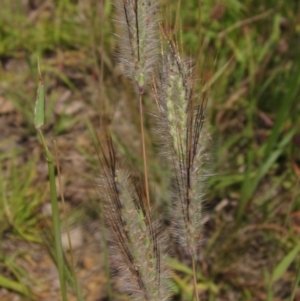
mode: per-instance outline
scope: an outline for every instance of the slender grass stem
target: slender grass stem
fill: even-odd
[[[40,128],[37,128],[37,132],[39,137],[41,141],[46,155],[46,159],[48,164],[48,169],[50,188],[51,203],[52,211],[53,226],[54,232],[55,244],[56,258],[59,275],[59,277],[61,288],[62,300],[67,301],[66,277],[65,272],[61,238],[60,231],[60,226],[59,213],[57,195],[55,181],[55,175],[53,158],[49,150],[41,130]]]
[[[65,224],[68,241],[70,256],[70,261],[71,263],[70,270],[75,291],[77,298],[78,301],[84,301],[81,290],[78,284],[78,281],[76,276],[75,263],[74,255],[71,238],[70,233],[70,228],[69,228],[67,215],[65,201],[63,190],[63,186],[61,178],[61,171],[58,156],[58,149],[56,140],[54,140],[54,147],[55,151],[54,156],[55,154],[55,164],[57,168],[58,181],[59,185],[60,195],[62,203],[63,212],[63,216]]]
[[[146,197],[146,199],[149,211],[150,213],[150,197],[149,193],[148,176],[147,169],[148,171],[147,164],[147,160],[145,143],[144,124],[143,112],[142,95],[143,94],[139,94],[139,100],[140,118],[141,134],[142,150],[143,156],[144,178]]]
[[[192,260],[193,276],[193,280],[194,290],[195,300],[198,301],[199,301],[199,298],[197,290],[197,277],[196,273],[197,271],[196,262],[194,256],[193,257],[194,253],[192,256]]]
[[[109,248],[107,240],[107,234],[105,230],[105,221],[103,212],[101,209],[100,213],[101,227],[101,234],[103,238],[104,247],[103,248],[103,254],[105,266],[105,273],[106,279],[107,285],[106,283],[108,299],[109,301],[113,300],[113,294],[112,287],[111,274],[109,262],[109,252],[108,248]]]

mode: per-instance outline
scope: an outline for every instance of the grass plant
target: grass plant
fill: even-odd
[[[13,275],[14,280],[10,278],[5,275],[0,275],[0,287],[2,287],[16,292],[26,297],[27,298],[34,298],[32,293],[22,279],[26,278],[26,271],[15,262],[19,255],[20,254],[16,253],[11,256],[7,257],[2,255],[0,258],[0,266],[1,268],[5,267],[6,270]],[[27,279],[28,281],[28,276]]]
[[[19,175],[15,164],[15,159],[11,159],[11,164],[10,175],[5,177],[4,174],[0,174],[1,186],[0,190],[2,203],[0,213],[1,222],[0,227],[0,233],[2,234],[9,230],[13,233],[21,237],[25,240],[33,242],[40,242],[36,226],[40,220],[38,216],[34,216],[40,205],[42,199],[46,196],[38,192],[33,190],[31,186],[35,177],[35,173],[32,167],[36,163],[35,161],[29,162],[23,166],[22,173],[27,175],[26,179]]]
[[[116,1],[118,26],[120,30],[119,37],[119,48],[120,62],[124,65],[125,75],[129,76],[137,87],[139,100],[141,132],[141,139],[144,167],[144,180],[142,189],[138,183],[132,184],[128,179],[128,175],[119,171],[117,166],[111,138],[108,138],[108,154],[101,148],[104,163],[100,161],[102,169],[106,170],[102,176],[100,193],[103,197],[109,226],[114,236],[114,241],[118,248],[122,259],[131,274],[124,283],[129,283],[130,276],[137,285],[135,289],[133,284],[129,285],[134,299],[141,300],[164,300],[168,298],[160,290],[160,274],[162,270],[157,239],[157,230],[153,229],[150,212],[151,208],[148,180],[147,159],[145,143],[142,96],[145,91],[151,75],[154,95],[158,105],[163,137],[167,154],[173,174],[171,179],[174,190],[170,197],[169,205],[172,212],[173,237],[180,242],[191,258],[193,272],[194,300],[199,300],[197,288],[197,266],[200,239],[201,235],[201,216],[204,192],[203,184],[208,174],[203,170],[206,159],[206,134],[203,134],[204,113],[207,100],[207,91],[198,95],[194,88],[193,75],[188,65],[181,62],[177,46],[172,40],[158,41],[159,34],[157,24],[158,4],[154,1],[142,1]],[[151,271],[153,268],[156,272],[154,279],[144,279],[146,270]],[[148,247],[153,248],[153,253],[145,249],[143,238],[152,243]],[[162,44],[167,44],[166,49],[162,51],[160,60],[158,56]],[[146,262],[155,267],[143,267]],[[158,291],[151,290],[151,286],[155,287]],[[145,257],[145,254],[151,254],[150,258]],[[137,224],[140,215],[142,220]],[[146,203],[142,197],[144,192]],[[141,222],[146,228],[141,228]]]
[[[66,277],[65,273],[63,252],[61,238],[61,230],[59,216],[57,193],[55,180],[54,161],[51,153],[47,145],[41,129],[44,124],[45,102],[44,89],[44,85],[39,68],[39,82],[35,110],[34,124],[44,149],[48,165],[49,179],[51,199],[52,215],[53,221],[53,228],[55,243],[55,257],[57,264],[59,274],[59,278],[61,287],[62,300],[67,301]]]

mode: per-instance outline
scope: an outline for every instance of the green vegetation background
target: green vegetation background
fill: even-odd
[[[211,178],[208,184],[207,202],[205,206],[202,274],[198,277],[204,291],[202,300],[292,300],[297,290],[299,274],[300,196],[299,183],[300,171],[300,3],[295,0],[244,0],[202,0],[201,23],[199,16],[199,0],[182,0],[180,6],[180,26],[182,30],[177,36],[182,48],[182,56],[196,58],[201,44],[202,77],[213,80],[207,114],[212,142]],[[47,107],[46,111],[47,125],[45,131],[50,143],[54,138],[58,140],[60,155],[65,172],[66,198],[73,209],[97,199],[93,187],[94,179],[97,174],[96,156],[87,129],[87,118],[98,128],[104,120],[111,124],[119,154],[141,167],[138,142],[138,120],[135,96],[128,81],[122,77],[116,58],[116,41],[113,22],[113,7],[110,1],[32,0],[1,0],[0,21],[0,199],[0,242],[6,242],[0,246],[0,287],[9,288],[13,293],[30,294],[23,279],[26,271],[14,263],[12,258],[23,256],[16,247],[6,249],[7,241],[41,242],[40,230],[44,220],[42,209],[49,200],[43,155],[37,140],[33,124],[33,111],[38,79],[36,58],[40,59],[42,72],[45,82]],[[154,199],[157,205],[166,200],[166,188],[156,146],[152,143],[151,120],[150,116],[147,120],[150,170]],[[168,20],[171,29],[179,2],[162,0],[162,19]],[[149,98],[146,102],[149,111],[154,110],[155,103]],[[177,283],[178,294],[184,294],[184,288]]]

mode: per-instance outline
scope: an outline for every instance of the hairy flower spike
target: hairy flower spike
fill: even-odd
[[[157,2],[154,0],[116,0],[115,2],[117,10],[117,18],[116,22],[118,26],[119,33],[118,34],[120,40],[119,43],[119,54],[121,63],[123,63],[125,68],[125,72],[128,77],[134,80],[137,85],[139,93],[142,94],[149,78],[150,73],[157,59],[158,49],[158,38],[157,27],[158,23],[157,10]]]
[[[157,83],[158,89],[158,102],[164,134],[168,139],[165,140],[165,145],[173,172],[173,185],[174,189],[173,193],[174,207],[173,215],[174,221],[174,235],[188,252],[194,260],[196,260],[198,247],[200,242],[202,205],[204,196],[204,181],[207,177],[207,173],[205,169],[205,164],[207,160],[206,152],[206,133],[203,128],[205,107],[207,96],[205,93],[194,95],[192,80],[192,73],[188,67],[188,64],[182,63],[179,57],[171,46],[171,52],[162,58],[162,65],[159,82]]]
[[[162,254],[159,245],[157,224],[152,222],[151,218],[151,214],[146,203],[144,190],[140,181],[134,181],[132,177],[127,173],[117,167],[115,156],[110,137],[108,137],[108,156],[101,147],[102,154],[104,159],[100,161],[103,172],[100,182],[103,203],[102,203],[106,219],[115,248],[115,252],[113,255],[116,261],[123,264],[117,267],[123,279],[124,289],[131,294],[132,300],[141,301],[164,301],[168,300],[168,292],[164,283],[166,277],[161,258]]]

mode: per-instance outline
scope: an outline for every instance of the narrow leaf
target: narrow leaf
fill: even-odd
[[[285,256],[277,266],[273,272],[272,279],[272,281],[276,281],[280,279],[285,272],[293,261],[294,261],[300,250],[300,244],[298,244]]]
[[[0,287],[3,287],[14,291],[22,294],[26,296],[30,296],[28,289],[24,285],[20,283],[9,279],[5,277],[0,275]]]
[[[41,127],[44,123],[44,119],[45,103],[44,90],[44,86],[40,70],[39,64],[38,62],[39,78],[39,82],[38,86],[36,102],[35,107],[35,113],[34,120],[35,128],[37,129]]]

